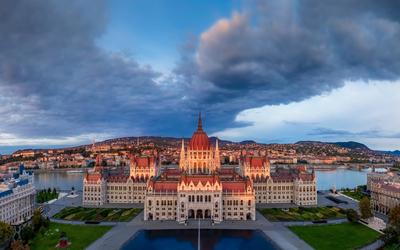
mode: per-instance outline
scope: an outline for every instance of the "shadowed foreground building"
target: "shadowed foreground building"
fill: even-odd
[[[8,223],[12,225],[18,225],[27,221],[32,217],[35,206],[35,188],[33,184],[33,174],[31,173],[25,172],[23,165],[21,165],[19,169],[19,173],[14,173],[12,177],[11,176],[0,180],[0,220]]]
[[[101,205],[107,203],[144,203],[144,220],[175,220],[182,223],[188,219],[211,219],[216,222],[220,222],[224,220],[255,220],[255,208],[257,203],[294,203],[298,205],[317,205],[315,173],[308,173],[304,167],[292,170],[278,170],[271,174],[269,161],[266,157],[254,156],[241,156],[239,167],[221,167],[218,143],[211,145],[209,138],[203,129],[201,117],[199,117],[198,126],[186,148],[183,140],[180,155],[179,168],[167,168],[160,171],[155,156],[131,157],[130,175],[112,175],[102,170],[101,162],[97,159],[95,172],[86,174],[84,181],[84,190],[83,201],[84,205]]]

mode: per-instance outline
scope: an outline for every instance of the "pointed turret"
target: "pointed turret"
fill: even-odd
[[[218,141],[218,137],[216,140],[215,155],[215,165],[216,169],[219,169],[220,167],[220,155]]]
[[[180,160],[179,165],[181,170],[184,170],[185,168],[185,161],[186,159],[185,152],[184,139],[182,139],[182,143],[180,155]]]
[[[202,123],[201,112],[199,113],[198,124],[198,129],[196,130],[201,131],[202,131]]]

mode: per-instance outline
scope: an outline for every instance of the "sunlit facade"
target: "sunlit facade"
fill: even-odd
[[[131,156],[129,175],[113,174],[103,170],[101,159],[97,159],[95,171],[86,175],[84,179],[83,198],[84,205],[95,206],[111,203],[144,203],[144,220],[174,220],[182,223],[190,219],[209,219],[217,223],[226,220],[256,220],[256,205],[266,203],[293,203],[299,205],[317,205],[316,182],[315,174],[309,172],[303,167],[290,170],[279,170],[271,173],[270,162],[266,156],[243,155],[240,159],[239,167],[221,166],[219,146],[217,140],[213,146],[202,126],[201,116],[199,116],[197,129],[187,145],[182,141],[180,152],[179,166],[174,168],[165,168],[161,171],[155,154],[151,156]]]

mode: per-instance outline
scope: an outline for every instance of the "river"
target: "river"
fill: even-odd
[[[363,170],[361,171],[345,169],[338,169],[334,170],[325,171],[318,170],[316,171],[317,181],[317,190],[326,190],[331,189],[334,185],[337,189],[346,188],[353,188],[359,185],[365,185],[367,181],[367,174],[371,170]],[[37,189],[52,188],[54,187],[58,189],[65,190],[69,190],[73,187],[77,190],[82,190],[83,178],[83,173],[69,173],[65,171],[48,171],[44,172],[35,172],[35,185]]]
[[[77,190],[81,191],[83,184],[83,173],[69,173],[66,171],[41,171],[34,173],[34,184],[37,189],[56,188],[65,191],[69,191],[73,187]]]

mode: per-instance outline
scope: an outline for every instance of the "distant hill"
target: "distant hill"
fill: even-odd
[[[321,144],[328,144],[320,141],[299,141],[294,144],[304,144],[304,145],[308,144],[312,145]]]
[[[347,141],[349,142],[338,142],[330,143],[341,147],[352,149],[366,150],[370,150],[367,146],[361,143],[356,142],[352,141]]]
[[[367,146],[361,143],[356,142],[352,141],[344,142],[336,142],[330,143],[332,142],[311,141],[299,141],[294,144],[299,144],[308,145],[306,144],[313,145],[330,144],[350,149],[366,150],[370,150]]]
[[[383,153],[396,156],[400,156],[400,150],[397,150],[393,151],[382,151]]]
[[[256,144],[257,144],[257,142],[253,140],[247,140],[239,142],[239,144],[243,145]]]

